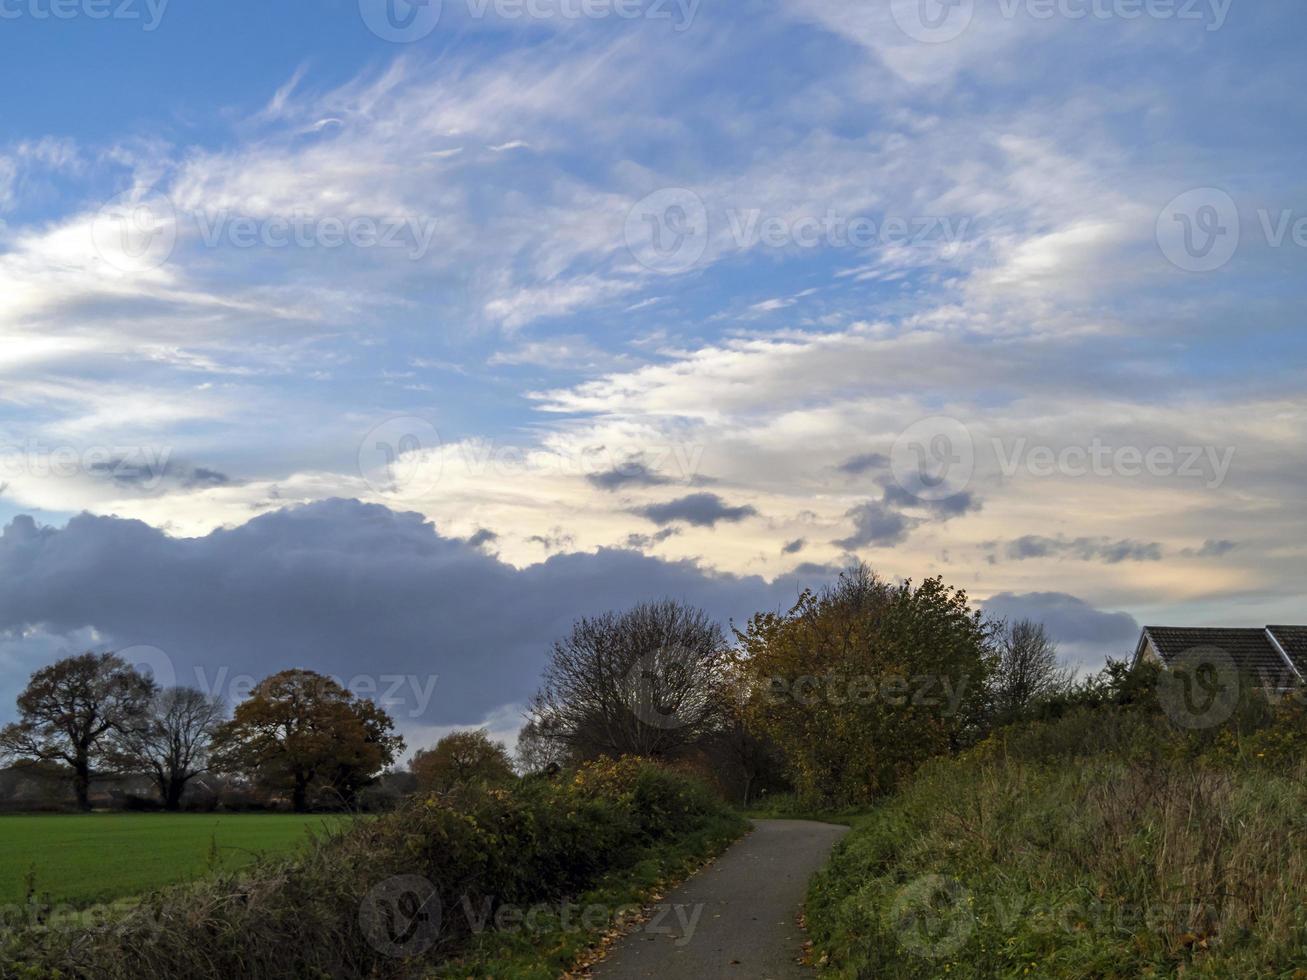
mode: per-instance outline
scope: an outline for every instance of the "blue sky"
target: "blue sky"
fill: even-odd
[[[258,540],[302,508],[323,542],[349,541],[359,570],[396,543],[356,501],[394,511],[406,548],[450,547],[509,582],[570,562],[624,569],[614,595],[635,598],[674,571],[686,592],[725,590],[716,611],[734,616],[860,556],[891,577],[940,573],[1006,612],[1041,611],[1057,622],[1069,657],[1090,664],[1123,645],[1137,622],[1256,624],[1303,620],[1304,271],[1307,266],[1307,113],[1301,5],[1230,0],[938,0],[732,2],[443,0],[423,7],[358,0],[271,4],[71,0],[0,1],[0,368],[0,521],[30,514],[46,533],[12,524],[0,571],[68,588],[64,555],[104,539],[195,548],[196,589],[269,555],[217,544]],[[120,595],[134,625],[87,606],[6,603],[0,658],[17,675],[69,647],[153,643],[186,668],[231,657],[200,634],[152,620],[149,595]],[[523,682],[437,703],[421,719],[431,725],[510,717],[532,678],[527,648],[554,624],[524,615],[514,635],[441,646],[461,609],[437,603],[391,642],[396,665],[436,659],[446,677],[512,661]],[[358,598],[358,571],[324,556],[345,605]],[[305,626],[291,639],[260,618],[270,649],[299,647]]]

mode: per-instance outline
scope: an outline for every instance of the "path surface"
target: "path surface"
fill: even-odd
[[[757,820],[753,832],[727,850],[717,861],[666,896],[655,908],[655,915],[642,927],[618,942],[605,960],[593,967],[594,980],[633,980],[637,978],[733,978],[737,980],[780,980],[812,976],[812,972],[799,964],[804,936],[796,921],[811,875],[823,865],[833,845],[848,828],[810,821]]]

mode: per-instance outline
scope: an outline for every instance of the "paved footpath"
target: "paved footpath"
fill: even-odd
[[[813,976],[813,972],[799,963],[805,936],[796,921],[811,875],[823,865],[832,847],[848,828],[824,823],[789,820],[757,820],[754,831],[728,849],[711,865],[662,899],[645,925],[621,940],[593,970],[595,980],[732,978],[736,980],[781,980]]]

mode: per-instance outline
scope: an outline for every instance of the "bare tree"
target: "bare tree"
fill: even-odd
[[[727,665],[726,646],[721,629],[701,610],[670,599],[638,605],[625,613],[610,613],[577,621],[567,637],[555,643],[540,691],[532,702],[532,719],[580,757],[631,754],[651,756],[670,755],[711,731],[719,719],[724,675]]]
[[[89,791],[93,768],[108,758],[110,737],[141,725],[154,691],[154,684],[113,653],[88,653],[60,660],[34,673],[27,687],[17,698],[20,720],[0,730],[0,758],[13,758],[31,762],[63,764],[70,768],[78,806],[84,810],[90,810]]]
[[[157,692],[151,704],[148,718],[141,724],[118,733],[115,738],[115,757],[121,766],[147,772],[156,784],[166,810],[178,810],[187,785],[196,776],[210,769],[212,744],[216,732],[226,717],[226,706],[220,697],[207,695],[197,689],[177,687]]]
[[[1024,619],[1015,622],[1002,623],[996,634],[998,659],[991,684],[994,711],[997,719],[1002,722],[1015,719],[1037,704],[1067,689],[1073,679],[1073,672],[1059,664],[1056,643],[1049,637],[1043,624]]]
[[[515,760],[519,773],[528,774],[555,771],[568,765],[572,760],[571,748],[559,736],[547,719],[531,718],[518,733]]]

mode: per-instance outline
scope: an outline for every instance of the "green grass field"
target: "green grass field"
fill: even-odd
[[[133,896],[163,885],[192,880],[209,872],[214,848],[221,868],[229,870],[252,861],[258,854],[291,850],[307,841],[309,830],[322,831],[345,818],[331,816],[279,814],[110,814],[0,816],[0,905],[23,901],[28,873],[34,870],[40,898],[81,907]]]

